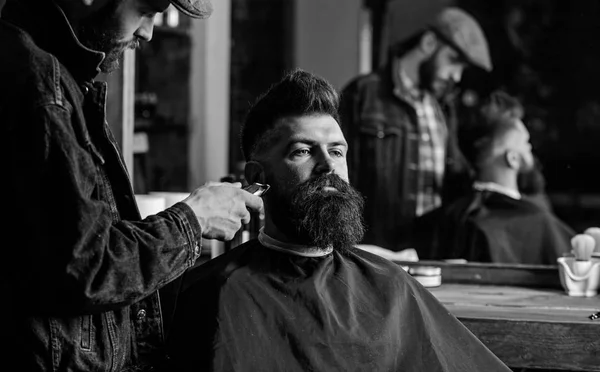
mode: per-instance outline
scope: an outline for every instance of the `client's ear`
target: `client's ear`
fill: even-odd
[[[249,184],[256,183],[254,182],[262,183],[266,183],[266,178],[263,165],[256,161],[248,161],[245,166],[245,177]]]
[[[505,154],[505,160],[508,166],[512,169],[518,170],[520,166],[521,162],[519,153],[517,151],[511,150],[507,150]]]

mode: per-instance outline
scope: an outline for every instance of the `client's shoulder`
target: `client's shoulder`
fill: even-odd
[[[556,217],[549,208],[545,208],[535,201],[527,197],[523,197],[520,199],[514,199],[510,200],[511,205],[514,210],[522,214],[530,217],[534,217],[541,220],[552,220],[556,219]]]
[[[550,211],[536,203],[530,200],[526,197],[522,197],[518,199],[498,192],[485,192],[486,195],[484,203],[485,206],[488,211],[495,212],[507,213],[518,216],[518,215],[527,216],[535,216],[542,217],[551,215]]]
[[[424,291],[428,292],[425,288],[404,269],[400,264],[381,256],[359,248],[354,247],[342,255],[352,261],[357,269],[356,273],[362,277],[383,295],[388,294],[392,297],[400,296],[404,298],[407,294],[412,293],[416,295]]]
[[[401,275],[399,276],[407,275],[405,270],[401,266],[382,254],[376,254],[369,250],[362,249],[357,247],[353,247],[340,254],[343,257],[350,260],[365,270],[373,271],[390,278],[394,275]],[[397,252],[389,251],[390,256]]]

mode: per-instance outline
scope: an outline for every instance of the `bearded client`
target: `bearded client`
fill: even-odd
[[[348,146],[338,123],[338,94],[326,81],[302,71],[294,71],[259,99],[250,111],[241,134],[248,182],[270,183],[271,189],[264,196],[266,217],[265,226],[258,237],[188,272],[179,298],[173,327],[169,339],[170,370],[185,371],[490,371],[510,371],[507,367],[435,299],[432,294],[397,265],[379,256],[354,248],[364,234],[362,218],[363,199],[348,182],[346,159]]]

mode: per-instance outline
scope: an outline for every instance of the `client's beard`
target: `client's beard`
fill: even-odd
[[[544,179],[541,167],[538,162],[534,160],[534,164],[527,164],[523,158],[522,160],[522,165],[518,172],[517,179],[518,187],[520,192],[527,195],[531,195],[543,193],[545,190],[545,179]]]
[[[83,21],[77,30],[78,38],[81,43],[88,48],[105,53],[105,57],[100,66],[100,70],[106,73],[114,71],[119,68],[119,62],[126,49],[134,49],[139,47],[139,41],[135,39],[131,41],[125,42],[120,41],[122,37],[116,16],[116,12],[121,0],[114,0],[96,13]]]
[[[285,235],[301,244],[324,248],[331,246],[336,250],[343,252],[347,248],[357,244],[362,240],[365,231],[363,216],[364,199],[350,184],[334,174],[328,174],[302,183],[287,197],[278,197],[280,215],[275,215],[273,221]],[[334,187],[338,191],[326,191],[322,189],[326,186]]]

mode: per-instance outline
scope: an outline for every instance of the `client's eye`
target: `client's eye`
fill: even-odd
[[[303,148],[302,149],[298,149],[293,151],[291,154],[291,156],[305,156],[310,154],[310,153],[309,149]]]
[[[339,157],[343,157],[344,155],[343,151],[342,151],[338,149],[332,149],[334,150],[330,150],[330,154],[333,156]]]

